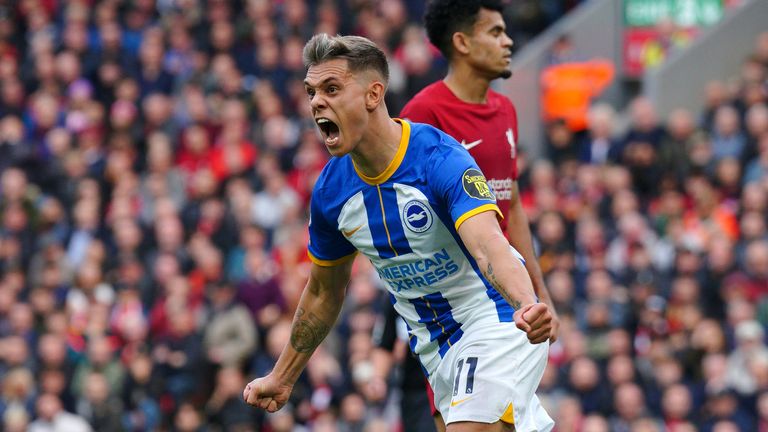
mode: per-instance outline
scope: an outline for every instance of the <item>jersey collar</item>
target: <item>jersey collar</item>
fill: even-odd
[[[390,178],[399,167],[403,160],[408,147],[410,135],[410,125],[408,122],[398,118],[392,119],[402,125],[402,131],[401,138],[398,149],[394,157],[385,170],[375,177],[369,177],[363,174],[352,161],[353,166],[358,176],[366,183],[372,185],[378,185],[383,183]]]

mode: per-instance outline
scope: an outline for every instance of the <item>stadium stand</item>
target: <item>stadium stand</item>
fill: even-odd
[[[301,47],[312,33],[362,33],[389,51],[392,72],[390,109],[395,112],[423,85],[441,76],[444,62],[419,31],[423,1],[197,0],[0,0],[0,426],[4,431],[398,431],[396,375],[390,376],[389,397],[371,404],[361,396],[371,374],[372,333],[385,293],[370,263],[358,261],[339,324],[313,358],[285,410],[267,415],[244,405],[241,395],[247,378],[268,372],[290,334],[290,319],[307,276],[306,213],[310,189],[328,157],[313,127],[302,86]],[[734,79],[709,83],[701,116],[682,108],[661,119],[647,98],[632,100],[629,131],[619,134],[613,105],[592,106],[586,134],[576,136],[561,124],[549,124],[542,158],[521,158],[521,191],[548,284],[563,321],[559,342],[554,344],[539,394],[562,431],[768,431],[768,33],[761,33]],[[514,37],[527,41],[578,2],[520,2],[509,16]]]

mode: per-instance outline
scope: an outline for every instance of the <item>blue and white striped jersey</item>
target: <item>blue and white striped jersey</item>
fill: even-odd
[[[469,217],[488,210],[499,211],[493,194],[476,164],[467,151],[453,138],[429,125],[397,120],[403,125],[403,132],[398,151],[387,169],[374,179],[357,171],[350,155],[330,160],[315,185],[311,201],[309,254],[314,263],[325,266],[334,265],[354,257],[357,250],[369,258],[388,287],[395,308],[408,325],[411,348],[429,374],[433,373],[443,355],[471,329],[478,330],[504,322],[511,322],[514,310],[484,278],[457,234],[458,227]]]

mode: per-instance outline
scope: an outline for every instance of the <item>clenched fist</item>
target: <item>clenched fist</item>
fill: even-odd
[[[293,386],[279,382],[271,374],[265,377],[255,379],[247,384],[243,392],[243,398],[245,402],[251,405],[265,410],[271,413],[275,412],[282,408],[288,400],[292,390]]]
[[[526,305],[516,310],[513,317],[516,325],[519,329],[525,331],[530,342],[534,344],[541,343],[549,339],[552,328],[552,313],[547,305],[543,303],[536,303]]]

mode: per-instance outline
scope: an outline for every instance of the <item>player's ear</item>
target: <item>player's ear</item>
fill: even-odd
[[[455,52],[460,53],[465,55],[470,52],[470,43],[469,36],[462,32],[455,32],[452,36],[452,45]]]
[[[365,98],[366,108],[369,111],[373,111],[383,102],[386,88],[384,84],[379,80],[374,80],[369,83],[368,88],[366,92]]]

